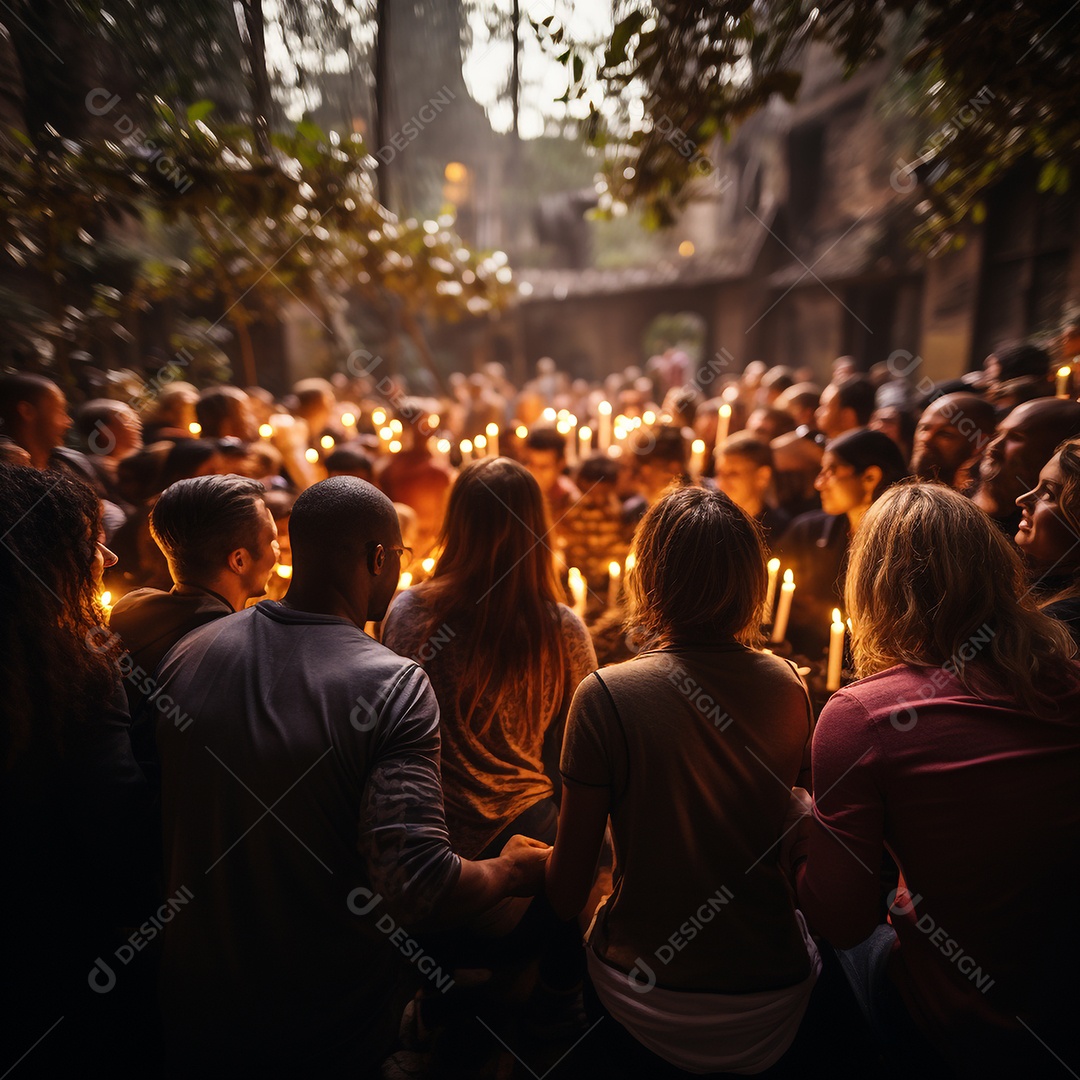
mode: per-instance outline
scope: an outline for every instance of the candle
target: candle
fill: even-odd
[[[730,421],[732,411],[731,405],[726,402],[719,407],[717,429],[714,450],[714,458],[718,456],[721,451],[722,445],[727,438],[729,433]]]
[[[831,692],[840,689],[845,636],[845,627],[839,609],[833,608],[832,621],[830,631],[826,689]]]
[[[259,430],[259,434],[262,439],[270,439],[274,434],[274,429],[269,423],[260,425]]]
[[[452,448],[451,442],[447,439],[443,438],[436,441],[436,449],[438,453],[439,463],[446,467],[450,465],[449,455]]]
[[[340,419],[343,426],[347,428],[355,427],[357,423],[357,418],[352,412],[344,412]]]
[[[472,459],[473,443],[467,439],[460,443],[460,447],[462,465],[468,464]]]
[[[481,457],[486,456],[487,442],[486,436],[482,435],[477,435],[473,441],[477,457]]]
[[[704,460],[706,447],[704,440],[696,439],[692,442],[691,451],[691,455],[689,465],[689,473],[691,480],[696,482],[700,477],[704,468]]]
[[[1062,366],[1057,370],[1056,389],[1056,396],[1059,398],[1066,398],[1070,397],[1069,386],[1072,371],[1071,366]]]
[[[780,559],[772,558],[767,562],[768,576],[768,583],[763,622],[766,626],[773,622],[773,611],[775,600],[777,583],[780,566]]]
[[[486,427],[486,436],[491,449],[491,454],[496,457],[500,455],[499,436],[500,433],[498,425],[494,423],[489,423]]]
[[[333,449],[335,445],[335,441],[333,437],[329,435],[323,435],[320,441],[320,444],[323,449],[328,451]]]
[[[775,642],[781,642],[785,640],[795,587],[792,570],[788,569],[784,573],[771,640]]]
[[[434,557],[428,556],[422,560],[421,565],[425,574],[430,575],[433,571],[435,567],[436,561]]]
[[[555,428],[565,439],[565,457],[567,465],[572,467],[577,464],[577,455],[576,438],[572,434],[572,426],[568,419],[559,421]]]
[[[612,406],[610,402],[604,400],[599,402],[597,409],[598,413],[598,449],[602,452],[607,452],[611,444],[612,420]]]
[[[579,445],[579,455],[582,460],[586,459],[591,453],[592,429],[587,425],[580,428],[578,433]]]
[[[399,577],[398,590],[404,590],[410,588],[413,581],[413,577],[410,571],[402,571]]]
[[[522,441],[528,438],[529,430],[524,424],[518,424],[515,430],[515,434],[518,439]]]
[[[636,565],[636,556],[634,552],[631,552],[627,554],[624,564],[624,572],[627,576],[633,570]]]
[[[622,568],[618,561],[612,560],[609,564],[609,579],[607,603],[609,608],[617,606],[618,596],[621,582]]]
[[[193,436],[198,437],[201,433],[202,429],[200,424],[196,422],[191,422],[188,426],[189,433]]]
[[[577,567],[570,567],[568,573],[568,583],[573,600],[573,612],[581,618],[584,618],[586,609],[586,585],[581,572]]]

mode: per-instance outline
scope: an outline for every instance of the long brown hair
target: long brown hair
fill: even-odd
[[[1068,528],[1076,536],[1080,536],[1080,439],[1069,439],[1059,445],[1055,451],[1062,478],[1062,485],[1058,500],[1057,512]],[[1080,574],[1072,582],[1053,594],[1040,597],[1039,606],[1043,608],[1062,600],[1070,599],[1080,596]]]
[[[679,640],[733,638],[749,646],[760,642],[760,622],[767,590],[766,553],[758,525],[723,492],[697,487],[685,487],[672,490],[650,508],[638,527],[633,544],[634,564],[625,581],[630,603],[629,626],[649,645],[669,645]]]
[[[1064,676],[1075,647],[1065,626],[1038,611],[1027,587],[1020,557],[984,513],[960,494],[940,484],[906,483],[893,487],[871,506],[853,538],[844,599],[853,622],[852,651],[859,678],[898,664],[951,669],[972,694],[983,697],[990,687],[1004,692],[1030,711],[1054,708],[1049,687]]]
[[[454,647],[464,659],[463,677],[455,688],[458,710],[466,726],[482,735],[488,731],[513,683],[525,687],[529,722],[543,726],[540,705],[545,684],[550,685],[556,702],[565,694],[567,656],[556,605],[564,599],[554,566],[549,520],[538,484],[525,468],[508,458],[484,458],[465,467],[454,482],[439,542],[441,552],[431,579],[416,589],[433,610],[428,633],[447,623],[456,631]]]

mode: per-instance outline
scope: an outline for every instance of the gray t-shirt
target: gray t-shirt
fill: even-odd
[[[361,1061],[370,1049],[399,955],[389,940],[386,919],[407,923],[428,914],[457,879],[461,866],[448,841],[439,776],[438,705],[426,676],[417,665],[390,652],[345,619],[296,611],[269,601],[209,624],[185,637],[162,662],[158,682],[177,708],[159,712],[156,734],[161,763],[167,897],[191,895],[167,924],[162,968],[163,1012],[171,1062],[193,1068],[239,1059],[255,1074],[257,1064],[315,1070],[319,1061]],[[373,896],[381,897],[367,914],[358,914]]]

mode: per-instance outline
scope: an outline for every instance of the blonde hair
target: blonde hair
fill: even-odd
[[[1020,556],[988,518],[966,498],[941,484],[904,483],[888,490],[868,511],[853,539],[844,598],[853,623],[852,651],[859,678],[898,664],[920,667],[947,667],[975,697],[991,689],[1003,691],[1028,710],[1053,709],[1054,698],[1045,685],[1064,677],[1075,647],[1065,626],[1040,612],[1027,590]]]

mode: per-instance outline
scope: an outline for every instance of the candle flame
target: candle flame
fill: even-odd
[[[719,414],[721,417],[728,418],[732,415],[732,410],[731,405],[725,402],[719,408]]]
[[[286,580],[291,579],[293,568],[288,564],[279,564],[275,567],[275,571],[278,577]]]
[[[408,571],[403,571],[400,576],[398,585],[399,589],[408,589],[412,584],[412,574]]]
[[[1057,374],[1059,378],[1067,378],[1071,373],[1071,368],[1068,366],[1063,366],[1058,369]]]
[[[522,440],[527,438],[529,433],[528,428],[524,425],[518,425],[515,431],[516,437]]]
[[[372,413],[372,421],[374,425],[379,426],[385,424],[387,417],[386,413],[382,408],[377,408]]]
[[[328,450],[333,449],[335,442],[334,438],[330,435],[326,435],[321,438],[320,443],[323,449]]]
[[[357,420],[356,416],[350,412],[346,412],[341,415],[341,423],[347,427],[356,425]]]
[[[473,448],[472,441],[467,439],[461,442],[460,447],[462,454],[472,453]]]
[[[439,439],[436,445],[439,453],[449,453],[452,444],[446,439]]]
[[[626,556],[625,565],[625,570],[628,574],[636,565],[636,557],[635,553],[631,552]]]
[[[584,426],[579,429],[579,438],[583,441],[587,441],[591,439],[592,431],[589,426]]]
[[[840,611],[838,608],[834,608],[832,614],[832,621],[834,627],[839,625],[842,629],[843,623]]]
[[[599,403],[598,408],[599,415],[608,416],[612,414],[612,404],[605,400]]]
[[[783,578],[784,585],[789,585],[794,586],[794,582],[793,571],[790,569],[786,569]]]
[[[103,607],[108,607],[111,605],[112,599],[111,591],[106,591],[101,593],[100,602]]]
[[[621,572],[621,567],[619,563],[613,560],[609,564],[609,572],[612,577],[618,577]]]
[[[433,570],[435,566],[435,559],[429,556],[423,559],[421,565],[426,574],[430,574]]]
[[[705,442],[700,439],[695,439],[692,443],[692,453],[699,455],[705,453]]]
[[[499,432],[499,426],[493,422],[487,424],[485,431],[487,436],[492,437],[498,436]]]
[[[308,462],[313,464],[318,462],[319,458],[319,454],[317,450],[310,448],[305,452],[305,457]]]
[[[556,419],[557,415],[554,408],[548,407],[543,410],[542,417],[546,421],[552,421]]]
[[[196,422],[191,422],[188,426],[189,433],[195,436],[197,436],[201,434],[202,429],[200,424]]]
[[[264,424],[259,427],[259,434],[261,438],[268,439],[274,435],[274,428],[269,424]]]
[[[402,443],[395,439],[390,442],[388,448],[390,452],[396,454],[402,450]]]
[[[773,558],[768,561],[767,568],[770,573],[777,573],[780,568],[780,560],[777,558]]]
[[[483,435],[477,435],[474,441],[474,444],[477,449],[484,449],[487,445],[487,438]]]

